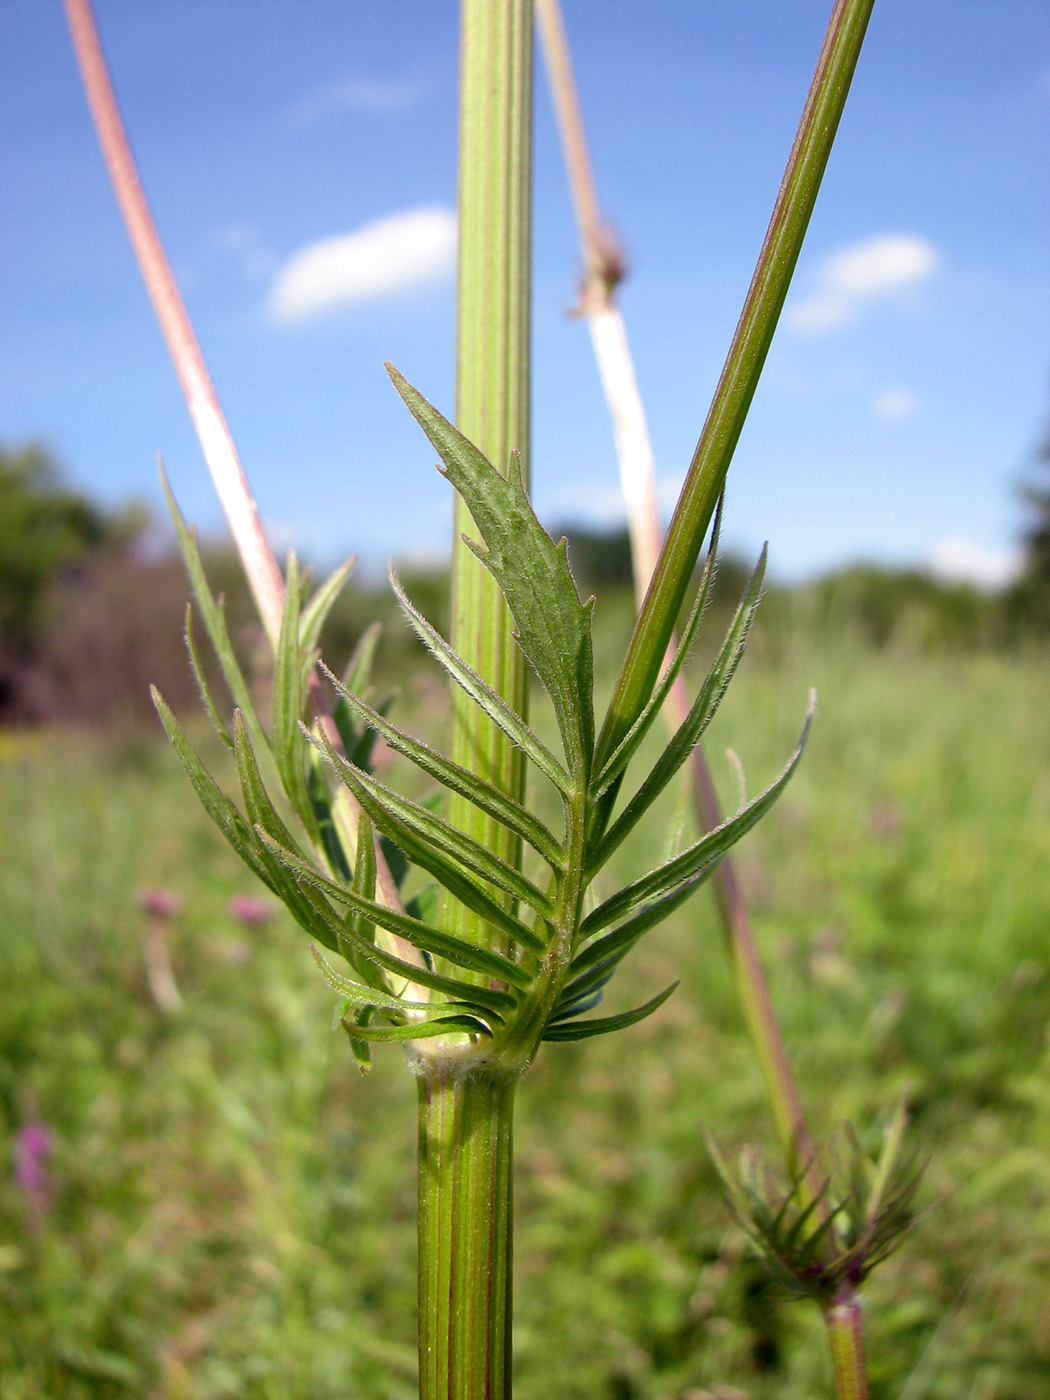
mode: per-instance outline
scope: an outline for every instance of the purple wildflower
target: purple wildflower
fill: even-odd
[[[231,899],[229,909],[233,918],[243,925],[250,927],[262,927],[272,921],[276,913],[276,909],[272,902],[251,894],[237,894]]]
[[[51,1193],[46,1164],[52,1153],[52,1141],[50,1129],[45,1123],[37,1121],[25,1125],[16,1134],[14,1148],[14,1179],[24,1194],[31,1211],[38,1217],[46,1216],[49,1208]]]
[[[140,892],[138,898],[140,906],[146,914],[158,919],[170,919],[176,917],[181,910],[181,900],[174,892],[163,888],[149,888]]]

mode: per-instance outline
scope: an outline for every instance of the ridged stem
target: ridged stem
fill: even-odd
[[[527,483],[529,454],[532,0],[462,0],[458,219],[459,227],[456,362],[456,425],[504,473],[513,449],[519,453]],[[495,582],[461,540],[461,534],[479,538],[463,500],[456,498],[453,546],[451,642],[458,652],[523,715],[527,704],[526,664],[511,635],[514,622]],[[450,757],[520,798],[524,790],[524,762],[507,738],[454,685]],[[507,861],[521,862],[516,842],[505,829],[463,799],[452,796],[447,809],[449,819]],[[445,914],[454,931],[476,942],[491,942],[493,932],[452,900]]]
[[[504,1079],[457,1077],[436,1067],[419,1079],[419,1393],[422,1400],[509,1400],[511,1389],[512,1144],[513,1082]]]
[[[850,1289],[828,1309],[825,1316],[837,1400],[869,1400],[870,1393],[868,1383],[860,1300]]]
[[[532,0],[462,0],[461,19],[456,376],[456,425],[502,473],[516,450],[528,482],[530,403],[530,257]],[[465,1068],[470,1049],[454,1042],[421,1051],[419,1066],[419,1324],[421,1400],[508,1400],[511,1392],[511,1181],[513,1078],[485,1065]],[[527,670],[512,635],[513,619],[495,582],[460,538],[480,536],[462,500],[456,497],[452,559],[451,644],[523,716],[527,705]],[[504,735],[453,685],[449,753],[454,760],[520,800],[524,795],[524,761]],[[520,842],[461,796],[449,795],[447,818],[506,861],[521,866]],[[491,946],[498,940],[490,926],[454,899],[447,899],[442,924],[475,945]]]

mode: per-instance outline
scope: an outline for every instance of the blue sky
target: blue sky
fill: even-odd
[[[451,407],[457,22],[454,4],[249,0],[97,0],[96,14],[144,184],[272,537],[325,564],[354,551],[366,562],[447,551],[452,507],[429,450],[383,376],[388,357],[438,406]],[[773,573],[798,579],[852,559],[931,564],[993,580],[1007,570],[1021,519],[1015,488],[1050,415],[1050,288],[1046,244],[1050,13],[1043,0],[879,0],[787,309],[730,475],[726,536],[749,554],[769,538]],[[605,215],[618,229],[632,269],[621,295],[668,510],[688,463],[749,281],[827,19],[831,0],[566,1],[566,17]],[[98,155],[58,1],[4,0],[0,75],[0,442],[46,441],[76,483],[114,506],[134,495],[160,509],[154,459],[161,450],[184,510],[206,530],[220,529],[220,514]],[[621,516],[612,438],[585,329],[569,317],[578,269],[576,237],[541,64],[536,66],[533,475],[537,507],[546,522],[612,526]]]

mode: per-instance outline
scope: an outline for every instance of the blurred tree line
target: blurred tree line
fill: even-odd
[[[191,711],[198,702],[182,641],[188,589],[184,568],[172,545],[159,547],[147,511],[138,505],[110,514],[64,484],[55,461],[38,445],[0,453],[0,723],[53,722],[91,723],[152,716],[148,685],[156,682],[176,710]],[[1007,647],[1050,637],[1050,436],[1022,490],[1029,512],[1024,570],[1016,585],[993,595],[966,584],[942,584],[923,572],[855,566],[793,589],[768,586],[754,644],[775,650],[798,628],[818,635],[845,634],[874,649]],[[379,669],[392,679],[419,646],[399,617],[386,581],[367,588],[352,578],[325,631],[324,655],[338,671],[364,629],[374,619],[385,624]],[[606,534],[566,528],[572,567],[582,592],[600,595],[605,613],[629,614],[633,606],[627,531]],[[229,627],[247,672],[265,680],[269,653],[232,548],[214,544],[203,548],[212,587],[225,598]],[[436,625],[448,627],[448,581],[446,572],[402,572],[409,593]],[[741,594],[749,569],[732,557],[721,560],[711,607],[711,631],[720,634]]]
[[[0,450],[0,723],[53,722],[94,723],[155,717],[148,687],[156,683],[176,712],[192,712],[199,704],[183,640],[189,588],[183,563],[167,531],[161,546],[147,510],[137,505],[109,514],[64,484],[53,457],[36,445],[12,452]],[[376,619],[386,624],[381,664],[391,671],[399,670],[405,651],[415,652],[419,644],[400,619],[389,587],[363,588],[351,580],[325,631],[325,656],[337,671],[344,664],[364,628]],[[203,542],[202,551],[212,590],[224,599],[229,630],[246,673],[265,683],[270,653],[232,545]],[[402,576],[412,596],[439,626],[448,627],[448,584],[444,576],[406,572]]]
[[[1021,497],[1027,509],[1028,520],[1023,536],[1025,559],[1022,574],[1014,590],[1013,604],[1018,614],[1030,628],[1044,635],[1050,635],[1050,427],[1033,459],[1031,469],[1021,487]]]

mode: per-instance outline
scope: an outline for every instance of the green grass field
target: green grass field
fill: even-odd
[[[229,901],[253,885],[204,817],[161,739],[11,732],[0,735],[0,808],[4,829],[0,911],[0,1379],[2,1400],[130,1396],[174,1400],[406,1400],[414,1394],[414,1086],[397,1049],[376,1054],[370,1076],[359,1076],[302,936],[283,913],[261,928],[237,923]],[[757,638],[707,746],[727,795],[736,782],[721,753],[733,747],[754,791],[776,773],[796,740],[811,683],[821,702],[803,767],[772,816],[738,848],[738,859],[788,1043],[818,1137],[848,1118],[874,1138],[904,1084],[910,1086],[913,1136],[929,1160],[916,1231],[866,1288],[874,1394],[904,1400],[1032,1400],[1050,1393],[1050,659],[983,655],[875,655],[846,643]],[[760,1081],[733,1000],[707,891],[633,954],[612,1009],[682,977],[681,989],[651,1021],[613,1038],[546,1049],[519,1095],[516,1264],[517,1392],[521,1400],[764,1400],[827,1396],[831,1381],[818,1317],[768,1285],[731,1222],[701,1140],[702,1121],[727,1149],[771,1141]],[[182,1009],[163,1012],[150,992],[139,891],[155,885],[175,891],[183,911],[164,927]],[[36,1121],[51,1130],[47,1210],[35,1209],[13,1175],[17,1131]],[[416,676],[400,712],[432,724],[436,681]]]

